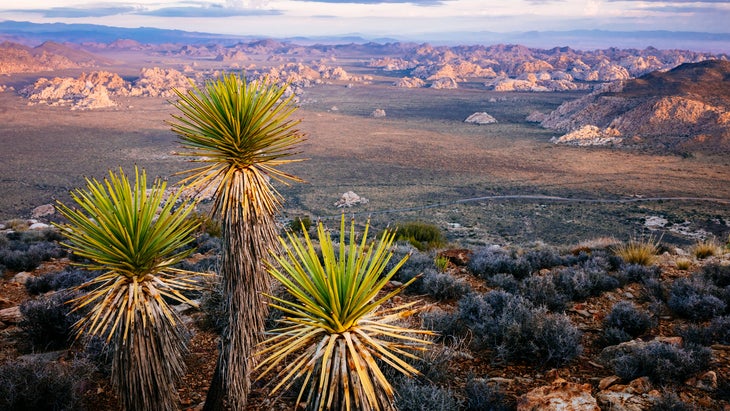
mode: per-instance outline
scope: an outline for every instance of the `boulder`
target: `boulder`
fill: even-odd
[[[0,322],[8,324],[16,324],[20,322],[23,317],[20,311],[20,307],[17,306],[12,307],[0,310]]]
[[[16,274],[10,281],[11,282],[19,284],[25,284],[27,281],[32,275],[28,272],[23,271]]]
[[[523,395],[518,398],[517,407],[517,411],[600,411],[596,398],[592,397],[590,384],[583,384],[571,383],[561,378],[557,378],[549,385],[538,387]]]
[[[431,88],[440,89],[455,89],[459,87],[455,79],[450,77],[442,77],[444,78],[439,78],[433,81],[430,86]]]
[[[52,204],[46,204],[34,208],[31,212],[31,218],[35,219],[43,217],[51,216],[51,215],[55,214],[55,206]]]
[[[352,191],[347,192],[342,194],[341,199],[334,203],[334,205],[339,208],[346,207],[350,207],[357,204],[365,204],[369,202],[369,200],[365,198],[361,197]]]
[[[377,108],[379,109],[375,109],[370,115],[370,117],[375,118],[381,118],[386,117],[386,113],[384,109],[383,109]]]
[[[465,123],[484,124],[490,124],[497,123],[497,121],[494,117],[489,114],[485,112],[476,112],[471,115],[465,119]]]

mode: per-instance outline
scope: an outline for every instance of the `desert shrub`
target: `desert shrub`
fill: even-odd
[[[717,287],[709,283],[701,277],[693,277],[691,278],[679,278],[671,286],[667,303],[669,307],[676,315],[697,321],[702,321],[711,319],[724,313],[726,309],[726,303],[714,295],[720,291]]]
[[[449,266],[449,262],[450,262],[448,258],[444,256],[438,256],[434,258],[434,264],[438,271],[441,272],[445,272],[447,271]]]
[[[465,407],[465,411],[507,411],[515,409],[514,405],[510,403],[507,397],[497,384],[491,384],[483,379],[472,379],[467,380],[465,391],[466,402]]]
[[[646,266],[652,265],[655,261],[658,250],[658,242],[655,242],[653,238],[643,239],[645,240],[632,239],[627,242],[614,247],[614,253],[621,258],[628,264],[636,264]]]
[[[638,264],[625,264],[616,275],[622,285],[643,281],[649,278],[657,278],[661,273],[661,268],[657,266],[650,266]]]
[[[503,273],[512,275],[518,280],[526,277],[533,271],[528,261],[522,257],[512,256],[503,250],[490,247],[482,247],[474,250],[472,257],[469,262],[468,267],[472,273],[482,278],[487,279],[493,275]]]
[[[459,326],[459,317],[458,312],[454,313],[448,312],[437,308],[421,313],[422,328],[438,332],[435,341],[444,341],[451,338],[458,338],[462,331]]]
[[[593,264],[588,264],[587,266],[569,267],[552,274],[552,279],[556,288],[570,300],[582,300],[590,296],[596,296],[605,291],[613,290],[619,286],[619,281],[600,266]]]
[[[287,229],[290,231],[301,234],[306,231],[307,232],[309,231],[312,225],[312,221],[310,217],[305,215],[306,216],[297,216],[291,219],[287,225]]]
[[[708,326],[707,331],[708,337],[711,343],[730,345],[730,316],[722,316],[714,318]]]
[[[219,220],[211,217],[208,213],[198,213],[196,212],[191,214],[188,218],[194,220],[198,225],[198,231],[202,234],[206,234],[213,237],[221,237],[222,233],[222,229],[221,224]]]
[[[699,240],[692,248],[691,252],[696,258],[701,260],[715,255],[720,254],[720,247],[714,239],[708,239],[704,240]]]
[[[680,400],[676,394],[672,393],[664,393],[651,407],[648,411],[695,411],[695,407]]]
[[[205,254],[209,252],[219,253],[222,248],[222,241],[221,237],[213,236],[207,233],[203,233],[196,237],[196,248],[198,253]]]
[[[564,265],[566,261],[558,252],[556,249],[547,247],[527,251],[523,257],[530,266],[533,271]]]
[[[424,384],[412,379],[404,378],[396,385],[396,399],[395,403],[396,407],[399,411],[448,411],[460,409],[460,403],[449,389],[440,387],[432,384]]]
[[[36,242],[34,241],[23,241],[23,239],[17,239],[9,242],[6,248],[0,249],[0,264],[13,271],[31,271],[39,266],[41,262],[50,260],[52,258],[59,258],[66,255],[65,250],[56,243],[41,240]],[[43,235],[38,233],[35,235]]]
[[[406,223],[398,224],[396,231],[396,237],[397,241],[407,241],[419,250],[423,251],[426,250],[441,247],[446,243],[444,236],[438,227],[430,223],[418,222],[408,222]]]
[[[391,258],[384,272],[389,272],[395,265],[395,263],[399,261],[408,254],[412,255],[394,276],[393,279],[404,283],[416,276],[423,273],[428,269],[434,267],[433,257],[428,254],[417,250],[409,244],[405,243],[399,243],[394,249],[394,254]],[[405,291],[410,293],[409,286]]]
[[[615,345],[632,340],[633,338],[632,336],[622,329],[618,328],[604,328],[601,333],[600,342],[603,346],[608,346]]]
[[[649,330],[654,324],[654,322],[648,313],[638,308],[628,301],[622,301],[615,304],[609,314],[604,320],[604,326],[618,328],[624,330],[632,336],[637,337]]]
[[[40,360],[14,360],[0,366],[0,409],[7,411],[70,410],[79,410],[83,409],[81,397],[83,387],[93,371],[93,367],[87,362],[79,360],[69,362],[44,362]]]
[[[223,291],[223,286],[220,282],[218,277],[214,277],[210,282],[203,292],[201,298],[200,308],[203,314],[199,321],[199,326],[203,329],[211,330],[220,335],[224,332],[227,322],[228,316],[225,305],[225,299]]]
[[[450,300],[457,299],[468,293],[471,289],[468,283],[463,279],[455,277],[451,274],[438,272],[432,269],[428,269],[422,278],[413,283],[410,287],[418,288],[421,293],[426,294],[438,300]],[[420,284],[415,284],[420,282]]]
[[[49,296],[45,296],[25,302],[19,307],[24,319],[18,324],[28,337],[29,342],[35,351],[43,351],[68,347],[73,334],[72,327],[79,317],[78,312],[71,313],[72,307],[66,303],[77,295],[65,292],[60,292]]]
[[[535,275],[533,274],[522,281],[519,289],[520,294],[532,302],[535,306],[544,306],[552,311],[561,312],[565,310],[566,303],[570,300],[570,296],[562,292],[556,285],[554,280],[554,276],[550,275]]]
[[[715,285],[722,288],[730,286],[730,265],[708,264],[703,267],[701,272],[701,276]]]
[[[639,290],[638,301],[643,302],[650,302],[650,307],[655,312],[661,312],[663,307],[663,302],[667,302],[667,286],[658,278],[649,278],[641,282],[641,287]]]
[[[69,289],[80,285],[101,273],[101,271],[93,271],[76,268],[76,267],[69,266],[61,271],[52,272],[36,277],[31,277],[26,281],[25,286],[27,292],[32,295],[36,295],[59,290]]]
[[[467,295],[459,301],[455,324],[451,325],[456,334],[470,332],[473,339],[472,343],[475,349],[489,348],[494,350],[496,358],[503,361],[510,361],[518,359],[528,359],[540,366],[559,366],[568,362],[580,354],[582,349],[580,345],[581,333],[564,314],[548,313],[546,308],[534,306],[527,298],[502,291],[491,291],[482,295],[472,293]]]
[[[646,344],[638,345],[629,350],[620,353],[610,361],[611,367],[616,375],[627,381],[644,376],[649,377],[653,382],[658,383],[682,382],[690,375],[707,368],[711,359],[711,350],[705,347],[693,346],[682,348],[675,345],[656,341],[652,341]]]
[[[490,277],[485,280],[488,285],[492,287],[496,287],[513,294],[518,293],[519,288],[520,284],[511,274],[502,273],[500,274],[496,274]]]

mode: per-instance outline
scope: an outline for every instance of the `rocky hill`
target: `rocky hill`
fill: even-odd
[[[11,42],[0,43],[0,74],[48,71],[61,69],[95,67],[107,65],[112,61],[93,54],[58,43],[48,41],[36,47],[30,47]]]
[[[635,79],[618,81],[607,85],[577,100],[564,103],[540,123],[544,127],[568,133],[555,141],[562,143],[586,145],[595,144],[619,144],[684,151],[730,151],[730,62],[721,60],[707,60],[699,63],[686,63],[666,72],[655,71]]]
[[[125,81],[118,74],[104,71],[92,72],[88,74],[83,73],[77,78],[68,77],[40,78],[34,83],[20,90],[19,94],[28,99],[30,105],[39,104],[46,104],[56,106],[69,106],[73,109],[92,109],[105,108],[117,106],[113,98],[129,96],[158,97],[172,97],[174,93],[173,89],[185,90],[191,86],[190,79],[176,69],[142,68],[138,78],[131,82]]]

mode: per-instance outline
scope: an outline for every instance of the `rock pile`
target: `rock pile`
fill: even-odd
[[[114,102],[113,97],[137,96],[152,97],[170,97],[174,95],[173,89],[186,90],[191,86],[191,80],[180,72],[174,69],[162,69],[156,68],[143,68],[140,73],[140,77],[132,83],[123,80],[118,74],[105,71],[98,71],[87,74],[83,72],[78,78],[64,77],[56,77],[52,79],[40,78],[35,83],[20,90],[18,94],[30,100],[29,105],[46,104],[54,106],[70,106],[72,110],[81,109],[95,109],[113,107],[118,104]]]
[[[357,204],[365,204],[369,202],[369,200],[363,197],[361,197],[352,191],[347,192],[342,194],[341,199],[333,204],[338,208],[351,207]]]

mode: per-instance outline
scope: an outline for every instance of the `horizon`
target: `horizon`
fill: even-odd
[[[114,27],[171,29],[224,35],[280,38],[350,36],[358,36],[367,39],[385,38],[400,41],[423,41],[462,42],[508,39],[519,33],[535,47],[540,41],[539,35],[530,38],[529,33],[550,33],[559,39],[560,33],[581,30],[654,33],[666,31],[677,34],[677,38],[660,37],[661,44],[656,46],[656,38],[618,38],[614,46],[680,48],[687,40],[680,33],[730,34],[726,28],[726,21],[730,20],[730,2],[716,0],[693,1],[559,0],[504,0],[494,1],[472,0],[185,0],[147,0],[130,2],[114,0],[100,3],[89,0],[79,0],[71,6],[62,0],[36,0],[31,4],[15,7],[0,7],[0,21],[26,21],[34,23],[94,24]],[[552,46],[575,46],[599,44],[591,39],[570,38],[557,45],[553,40]],[[726,52],[730,45],[723,47],[724,37],[719,44],[709,44],[710,51],[724,48]],[[702,44],[703,38],[691,38],[691,42]]]

